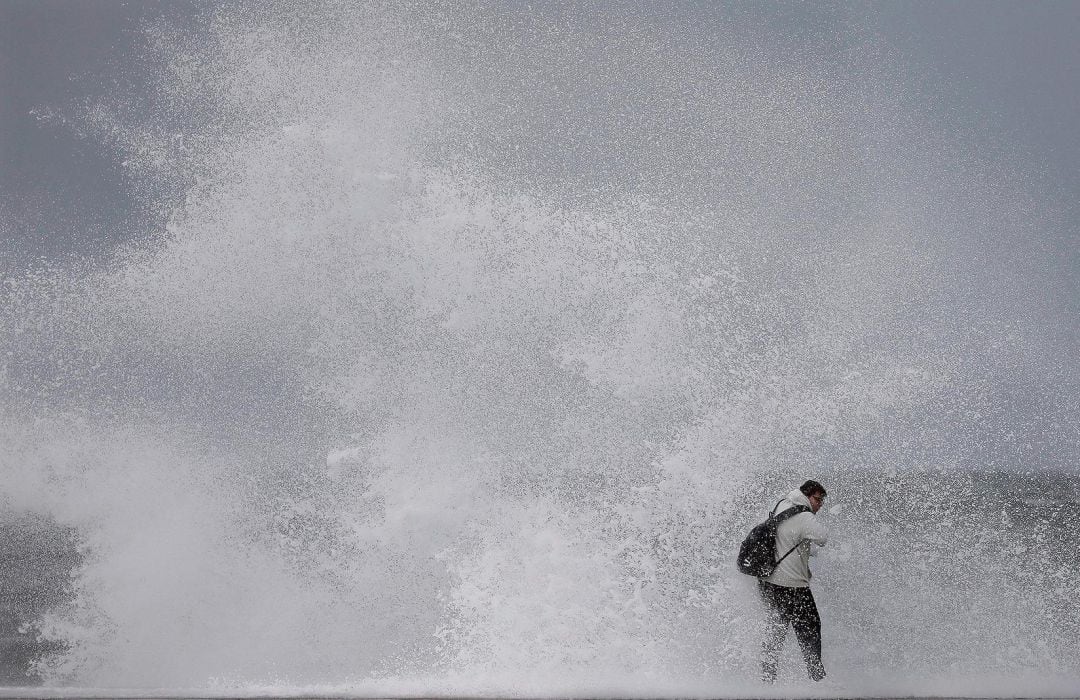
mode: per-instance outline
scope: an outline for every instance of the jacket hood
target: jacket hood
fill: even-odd
[[[800,489],[795,489],[788,493],[785,499],[795,505],[801,505],[811,509],[811,505],[807,496],[802,493]]]

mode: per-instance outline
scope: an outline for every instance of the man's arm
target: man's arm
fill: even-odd
[[[827,529],[821,521],[811,513],[805,513],[800,516],[800,523],[801,528],[800,539],[804,540],[808,540],[813,544],[820,546],[824,546],[828,538],[828,533]]]

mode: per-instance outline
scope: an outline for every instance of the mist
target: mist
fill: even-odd
[[[989,148],[978,123],[942,116],[953,103],[862,14],[841,9],[543,6],[424,3],[404,6],[228,5],[139,23],[130,81],[57,106],[41,128],[64,129],[114,157],[141,213],[91,253],[20,257],[4,272],[0,335],[3,506],[69,537],[63,591],[27,619],[40,648],[26,671],[48,687],[290,692],[735,696],[754,692],[761,620],[752,581],[732,567],[739,539],[785,491],[812,477],[829,487],[833,539],[815,567],[832,692],[850,694],[1048,694],[1076,689],[1080,641],[1075,560],[1061,555],[1077,537],[1076,202],[1012,148]],[[790,671],[781,691],[809,692]]]

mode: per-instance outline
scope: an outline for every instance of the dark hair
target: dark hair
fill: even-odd
[[[800,487],[800,491],[809,498],[811,496],[818,494],[824,498],[827,494],[825,489],[819,482],[812,480],[808,480]]]

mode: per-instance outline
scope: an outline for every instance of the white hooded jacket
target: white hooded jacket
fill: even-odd
[[[827,543],[827,529],[812,512],[802,512],[788,519],[778,525],[776,540],[776,555],[778,559],[798,544],[797,549],[783,559],[771,575],[763,580],[769,583],[787,587],[809,587],[811,575],[809,568],[809,560],[811,544],[823,546]],[[800,490],[794,489],[773,509],[773,515],[799,505],[810,507],[809,499]]]

